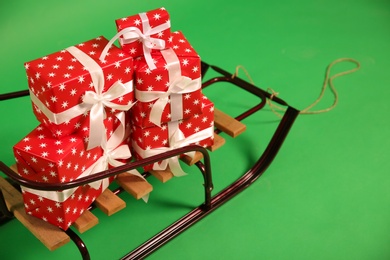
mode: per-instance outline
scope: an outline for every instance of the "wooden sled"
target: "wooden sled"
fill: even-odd
[[[0,223],[15,217],[28,229],[50,250],[54,250],[66,244],[72,240],[78,248],[83,259],[90,259],[89,253],[86,246],[80,237],[71,229],[74,228],[82,233],[98,224],[98,219],[90,210],[96,207],[103,211],[108,217],[126,207],[125,202],[116,195],[124,191],[130,194],[136,199],[140,199],[152,191],[152,187],[147,181],[130,174],[127,171],[192,151],[196,152],[194,159],[183,155],[180,159],[191,166],[195,165],[202,173],[204,181],[205,202],[134,250],[125,255],[122,259],[142,259],[156,250],[243,190],[256,180],[268,167],[276,155],[299,112],[278,97],[274,97],[269,93],[219,68],[202,62],[202,78],[210,68],[221,75],[203,83],[202,87],[205,88],[217,82],[228,82],[260,98],[260,103],[234,118],[217,109],[214,110],[215,124],[214,146],[206,148],[194,145],[184,147],[105,171],[67,183],[57,183],[45,184],[28,181],[17,174],[14,166],[9,167],[0,161],[0,170],[8,176],[7,180],[0,177]],[[210,161],[208,150],[213,151],[219,148],[225,143],[225,139],[218,134],[223,131],[234,139],[246,130],[246,126],[240,121],[253,114],[265,106],[267,98],[279,104],[288,107],[265,151],[255,164],[237,180],[219,193],[212,197],[211,192],[213,188]],[[112,191],[108,189],[99,196],[91,207],[81,215],[69,230],[64,231],[44,221],[26,214],[21,194],[19,190],[20,185],[39,190],[60,190],[72,188],[109,177],[117,175],[116,180],[120,187]],[[173,176],[172,172],[168,169],[163,171],[151,171],[143,173],[144,177],[153,176],[162,182],[169,181]],[[17,92],[0,95],[0,101],[28,95],[28,91]]]

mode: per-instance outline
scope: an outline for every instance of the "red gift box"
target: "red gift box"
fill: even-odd
[[[141,13],[116,20],[116,23],[118,34],[111,40],[112,42],[119,38],[119,42],[123,50],[130,54],[133,57],[145,55],[151,69],[155,69],[150,54],[155,50],[162,50],[170,47],[170,42],[168,42],[170,35],[170,22],[169,14],[164,8],[160,8],[145,13]]]
[[[45,126],[41,124],[14,146],[14,153],[18,171],[21,176],[32,181],[53,183],[58,182],[67,182],[75,179],[99,159],[107,148],[97,147],[90,150],[85,150],[85,143],[88,139],[86,132],[88,132],[88,128],[82,128],[79,132],[63,137],[59,139],[50,132]],[[117,147],[120,143],[129,144],[130,140],[125,140],[129,135],[125,128],[130,126],[126,121],[128,111],[124,114],[120,113],[112,119],[108,118],[105,125],[107,132],[105,139],[109,138],[110,145],[114,140]],[[116,147],[109,147],[111,149]]]
[[[213,145],[214,139],[214,104],[203,95],[201,102],[203,113],[199,114],[194,114],[191,118],[183,120],[166,123],[160,127],[156,126],[145,128],[140,127],[133,124],[131,136],[132,142],[132,148],[137,159],[141,159],[169,151],[176,148],[187,146],[193,144],[199,145],[205,147],[209,147]],[[183,175],[183,173],[178,165],[178,157],[166,160],[162,162],[149,165],[143,169],[147,171],[152,169],[157,170],[164,170],[169,165],[174,175],[178,176]]]
[[[132,159],[129,146],[129,126],[126,122],[127,116],[123,113],[117,113],[117,119],[120,123],[112,122],[111,127],[107,127],[108,140],[104,139],[103,146],[86,151],[83,144],[84,138],[81,133],[71,135],[58,139],[46,128],[41,125],[36,128],[14,147],[14,151],[19,174],[27,179],[39,182],[55,183],[72,181],[114,167],[120,166]],[[68,228],[109,184],[114,178],[106,179],[75,188],[62,191],[43,191],[22,187],[25,208],[27,213],[45,220],[64,229]],[[130,173],[143,178],[137,171],[130,171]]]
[[[14,146],[14,153],[18,171],[20,175],[27,179],[34,181],[51,183],[58,182],[67,182],[75,179],[90,166],[102,156],[103,151],[99,146],[88,151],[85,150],[84,139],[82,134],[72,134],[58,139],[42,124],[31,132],[23,139]]]
[[[88,148],[98,147],[101,135],[104,131],[103,122],[104,115],[110,116],[117,112],[129,110],[134,99],[132,82],[133,72],[133,58],[113,45],[105,59],[100,60],[99,56],[109,41],[103,37],[97,38],[35,60],[25,63],[29,86],[34,112],[38,120],[43,124],[55,135],[59,138],[73,133],[79,129],[84,120],[90,121],[90,140],[88,144]],[[90,111],[94,115],[89,117]]]
[[[202,94],[201,89],[201,70],[200,72],[201,61],[199,56],[181,32],[175,32],[170,39],[174,47],[152,54],[157,68],[153,70],[149,69],[144,57],[136,58],[134,67],[135,73],[135,95],[137,102],[132,109],[135,124],[142,127],[149,127],[163,123],[189,118],[194,114],[198,114],[202,112],[201,105]]]
[[[100,181],[92,185],[86,185],[75,188],[57,192],[55,191],[47,192],[49,191],[40,191],[27,188],[21,186],[26,213],[44,220],[64,230],[68,229],[94,201],[107,187],[111,182],[115,178],[111,177]]]

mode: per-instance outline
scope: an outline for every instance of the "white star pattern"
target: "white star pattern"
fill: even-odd
[[[184,113],[187,115],[189,115],[191,112],[191,110],[189,109],[185,109]]]
[[[156,20],[159,20],[161,17],[161,15],[157,13],[152,17]]]

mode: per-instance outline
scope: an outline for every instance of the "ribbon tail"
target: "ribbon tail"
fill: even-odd
[[[151,55],[151,49],[144,45],[146,44],[143,44],[143,45],[144,57],[147,64],[150,70],[152,70],[156,69],[156,65],[154,63],[153,59]]]
[[[104,110],[103,106],[100,102],[99,104],[95,104],[92,108],[90,112],[90,121],[89,138],[87,148],[87,150],[89,150],[98,146],[99,146],[103,143],[103,139],[106,140],[105,133],[106,130],[104,124]]]
[[[146,195],[142,197],[142,199],[146,204],[148,201],[149,197],[149,193],[147,194]]]
[[[168,97],[164,97],[159,99],[154,103],[154,104],[151,110],[149,120],[153,123],[158,126],[161,126],[161,119],[163,111],[165,107],[168,102]]]
[[[188,174],[184,172],[181,167],[177,156],[168,159],[168,163],[171,171],[172,171],[172,173],[175,177],[179,177],[187,175]]]

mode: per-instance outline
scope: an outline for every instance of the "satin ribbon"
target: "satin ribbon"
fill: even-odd
[[[108,141],[104,141],[103,154],[100,158],[78,177],[77,179],[91,175],[108,169],[109,165],[116,167],[120,166],[125,164],[118,160],[123,159],[128,159],[132,156],[128,145],[119,145],[126,138],[125,123],[124,113],[118,113],[117,116],[121,123],[119,127],[113,133]],[[63,202],[69,198],[79,187],[72,188],[61,191],[49,191],[37,190],[29,188],[22,186],[22,190],[57,202]],[[101,186],[103,192],[109,185],[109,177],[104,179],[87,184],[92,188],[98,190]],[[128,172],[143,179],[145,178],[136,170],[132,170]]]
[[[150,102],[156,100],[152,107],[149,120],[153,123],[159,126],[161,125],[161,119],[163,111],[170,98],[171,121],[176,121],[183,118],[183,113],[182,94],[190,93],[199,90],[201,87],[201,78],[193,79],[181,75],[180,61],[175,53],[172,49],[162,50],[161,52],[167,64],[169,80],[169,87],[167,91],[141,91],[136,88],[135,93],[136,99],[142,102]]]
[[[139,13],[142,23],[142,31],[136,27],[128,27],[123,29],[116,34],[109,42],[105,47],[99,59],[102,61],[104,60],[110,48],[117,39],[120,38],[119,40],[121,45],[128,44],[137,41],[141,41],[143,46],[143,51],[146,62],[151,70],[156,68],[151,55],[151,49],[158,49],[160,50],[165,49],[165,41],[161,39],[150,37],[153,35],[170,28],[170,20],[164,23],[153,28],[150,26],[148,17],[147,17],[146,13]]]
[[[171,122],[167,124],[170,125],[171,123],[171,128],[176,130],[171,134],[169,139],[170,147],[162,147],[151,149],[145,150],[138,146],[138,145],[134,140],[132,143],[134,150],[143,158],[148,158],[148,157],[163,153],[182,147],[192,144],[213,136],[214,132],[214,128],[212,127],[207,128],[185,138],[183,133],[178,127],[178,122]],[[187,175],[180,166],[178,155],[170,158],[166,159],[159,163],[153,163],[153,170],[165,170],[169,164],[169,166],[174,176],[182,176]],[[191,153],[186,154],[193,157],[194,153],[192,151]]]
[[[115,99],[132,92],[133,90],[132,80],[124,84],[117,81],[105,92],[103,93],[105,84],[103,70],[93,59],[76,47],[73,46],[65,49],[71,54],[87,69],[91,76],[94,89],[94,91],[86,91],[82,102],[60,113],[54,113],[47,108],[30,89],[30,96],[33,103],[50,121],[56,124],[60,124],[68,121],[78,116],[90,111],[90,116],[89,139],[87,149],[88,150],[101,145],[102,137],[105,133],[104,119],[105,117],[105,107],[111,108],[116,110],[125,111],[129,110],[135,103],[130,103],[126,105],[121,105],[111,102]]]

